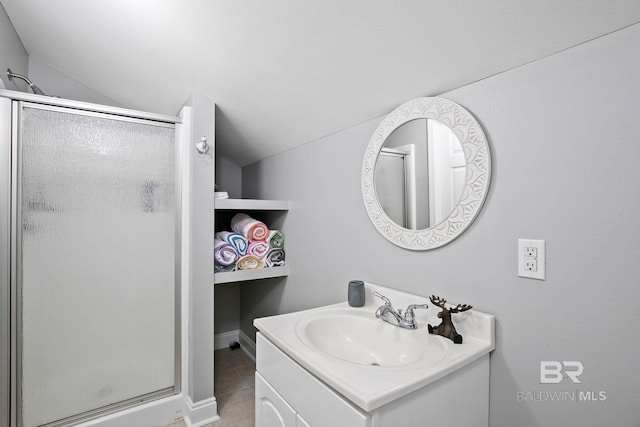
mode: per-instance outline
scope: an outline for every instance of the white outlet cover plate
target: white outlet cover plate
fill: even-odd
[[[546,280],[546,261],[545,240],[523,239],[518,239],[518,276],[521,277],[542,280]],[[531,247],[536,248],[537,250],[537,255],[536,259],[537,267],[537,271],[532,271],[525,268],[526,255],[526,249]]]

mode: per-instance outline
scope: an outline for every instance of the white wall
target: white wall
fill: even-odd
[[[14,72],[28,77],[31,81],[48,95],[54,95],[63,98],[119,107],[127,107],[114,100],[103,95],[63,74],[34,58],[29,56],[12,24],[1,5],[0,6],[0,88],[25,92],[30,92],[27,83],[19,79],[8,80],[5,71],[9,68]]]
[[[213,102],[200,94],[192,93],[185,105],[191,107],[190,127],[191,131],[190,139],[195,142],[202,136],[206,136],[213,149],[206,154],[198,154],[193,147],[189,151],[191,157],[189,209],[190,213],[189,254],[190,262],[188,267],[190,280],[189,319],[189,396],[193,402],[205,401],[213,397],[213,389],[214,311],[213,268],[212,256],[214,224],[212,220],[212,214],[214,210],[213,187],[215,176],[215,163],[214,159],[215,145],[215,106]]]
[[[1,4],[0,6],[0,89],[18,90],[25,92],[28,87],[27,84],[20,80],[13,79],[9,81],[5,73],[9,67],[15,73],[27,75],[28,65],[28,55],[11,22],[6,14]]]
[[[292,311],[345,300],[348,279],[361,279],[424,295],[439,294],[454,303],[468,303],[497,317],[497,347],[491,358],[491,426],[639,426],[638,398],[640,336],[634,328],[640,320],[640,290],[637,271],[640,254],[640,167],[640,145],[637,140],[640,133],[640,23],[544,59],[441,95],[465,106],[477,117],[489,138],[493,159],[493,176],[489,196],[481,214],[463,236],[446,247],[426,252],[413,252],[390,245],[370,224],[360,196],[360,171],[365,148],[381,117],[249,166],[243,169],[243,196],[292,200],[292,207],[286,218],[287,254],[291,273],[287,279],[271,279],[242,284],[241,327],[249,335],[253,317]],[[545,239],[547,243],[547,281],[517,278],[517,238]],[[580,384],[542,385],[539,381],[539,365],[542,360],[577,360],[585,364]],[[605,391],[607,401],[517,401],[518,391]]]
[[[50,67],[46,64],[30,56],[28,61],[29,67],[29,79],[46,94],[52,96],[57,96],[62,98],[118,107],[126,107],[126,106],[106,96],[60,72]]]
[[[242,186],[242,169],[229,160],[221,156],[216,155],[215,159],[216,165],[216,191],[226,191],[229,195],[230,198],[241,198]]]

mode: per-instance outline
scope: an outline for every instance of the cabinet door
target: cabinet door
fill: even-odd
[[[311,427],[298,413],[297,418],[296,427]]]
[[[255,411],[256,427],[296,427],[297,423],[297,415],[294,409],[265,381],[260,374],[256,372],[255,393]]]

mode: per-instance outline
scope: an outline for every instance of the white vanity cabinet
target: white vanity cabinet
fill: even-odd
[[[455,427],[485,427],[489,425],[489,358],[488,354],[444,378],[370,412],[363,411],[326,385],[316,377],[299,365],[258,332],[257,340],[256,405],[256,427],[382,427],[396,425],[408,427],[425,427],[443,425]]]
[[[297,415],[297,422],[296,426],[299,427],[311,427],[298,413]]]
[[[256,406],[255,410],[256,426],[269,427],[291,427],[296,426],[298,416],[294,409],[268,384],[260,374],[256,372],[255,384]]]
[[[310,427],[309,425],[266,381],[259,373],[256,373],[255,389],[256,399],[256,408],[255,412],[256,420],[256,426],[269,427]]]
[[[256,338],[256,418],[258,427],[285,426],[336,427],[383,427],[399,425],[410,427],[430,427],[442,425],[458,427],[487,427],[489,422],[489,368],[490,354],[495,348],[495,318],[491,315],[470,309],[456,317],[456,328],[464,338],[463,344],[455,344],[445,337],[429,334],[427,324],[438,324],[439,307],[430,307],[415,314],[418,329],[403,329],[376,318],[375,313],[380,303],[374,292],[384,295],[399,307],[430,302],[428,298],[365,282],[365,306],[351,308],[346,302],[289,313],[254,319],[254,325],[258,330]]]
[[[256,427],[327,427],[380,427],[396,425],[423,427],[446,425],[462,427],[479,427],[488,426],[489,374],[489,354],[431,384],[369,412],[364,411],[335,391],[288,356],[259,332],[257,338],[257,365],[255,393],[256,417]]]
[[[257,354],[255,396],[256,427],[294,426],[299,427],[311,426],[316,427],[328,426],[337,427],[373,427],[370,416],[357,408],[295,362],[260,333],[257,333]]]

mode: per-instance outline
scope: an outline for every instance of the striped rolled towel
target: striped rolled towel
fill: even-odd
[[[269,243],[263,240],[256,240],[249,243],[247,251],[247,255],[253,255],[261,259],[266,255],[270,248]]]
[[[265,240],[269,235],[269,229],[265,224],[255,219],[244,213],[238,213],[231,219],[231,227],[234,232],[240,233],[246,237],[250,242],[256,240]]]
[[[237,269],[242,270],[247,270],[260,269],[265,267],[265,264],[263,260],[253,255],[245,255],[238,260],[236,264]]]
[[[266,267],[270,267],[285,266],[285,250],[277,248],[275,249],[271,249],[264,258],[264,260]]]
[[[224,266],[218,264],[214,264],[214,273],[221,273],[234,271],[235,267],[235,264]]]
[[[215,232],[215,238],[220,240],[225,241],[233,246],[236,250],[239,256],[243,256],[247,254],[248,240],[240,233],[225,231]]]
[[[216,239],[214,242],[214,259],[216,264],[223,266],[228,266],[233,264],[238,261],[239,256],[234,247],[230,244],[224,241]]]
[[[277,230],[270,230],[269,236],[267,240],[268,241],[271,248],[278,249],[284,249],[285,237],[283,233],[281,231]]]

